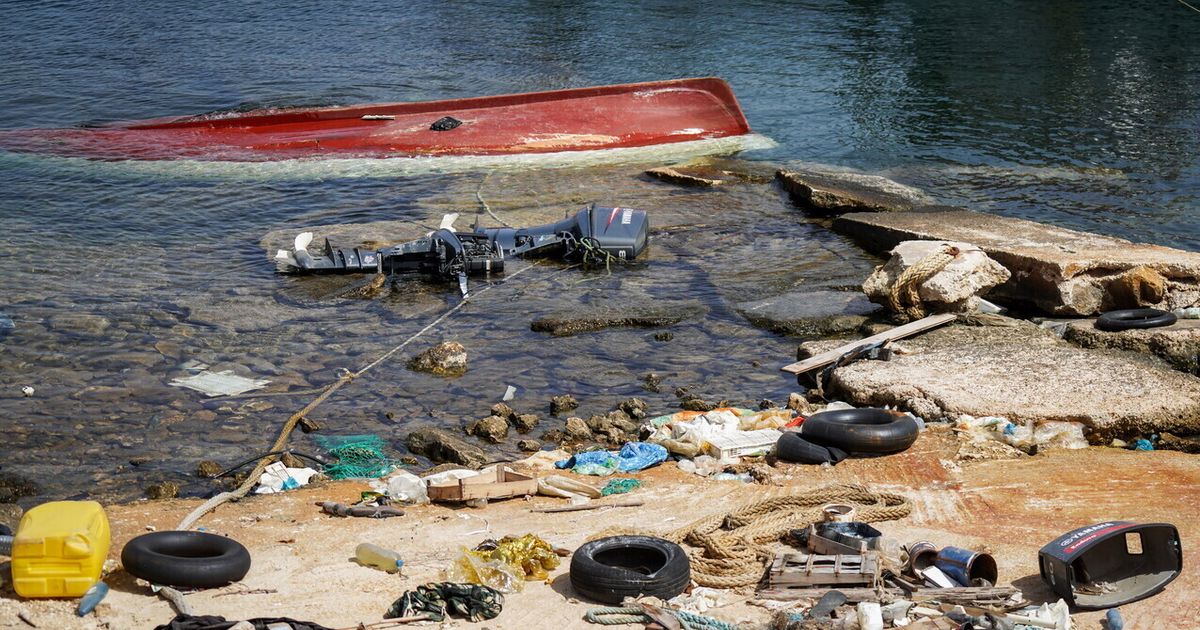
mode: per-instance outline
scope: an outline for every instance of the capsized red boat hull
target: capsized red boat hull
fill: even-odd
[[[269,110],[124,122],[91,128],[5,130],[0,133],[0,147],[12,151],[109,160],[188,160],[257,161],[317,157],[406,157],[522,154],[639,147],[750,134],[750,128],[728,84],[718,78],[698,78],[449,100],[340,107]],[[463,123],[447,131],[433,131],[430,125],[447,115]]]

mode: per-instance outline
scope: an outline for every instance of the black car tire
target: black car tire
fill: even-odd
[[[776,455],[779,459],[790,462],[809,464],[821,464],[825,463],[836,464],[845,459],[848,455],[845,451],[836,447],[827,447],[816,444],[805,439],[799,434],[793,431],[785,431],[776,443]]]
[[[586,543],[574,552],[570,567],[570,581],[575,591],[586,598],[602,603],[619,604],[626,597],[652,596],[667,600],[683,592],[690,583],[690,563],[684,550],[677,544],[658,538],[643,536],[613,536]]]
[[[1143,308],[1141,309],[1128,309],[1111,311],[1101,314],[1094,324],[1096,328],[1104,331],[1115,332],[1132,329],[1142,329],[1166,326],[1176,323],[1178,317],[1170,312],[1158,309]]]
[[[904,451],[912,445],[918,437],[919,427],[912,416],[882,409],[862,408],[821,412],[808,417],[801,426],[801,438],[823,446],[839,448],[849,452],[886,454]]]
[[[142,535],[129,541],[124,547],[121,554],[122,565],[128,573],[157,585],[194,588],[215,588],[239,581],[245,576],[251,565],[251,555],[243,545],[232,539],[208,533],[188,531],[162,531]]]

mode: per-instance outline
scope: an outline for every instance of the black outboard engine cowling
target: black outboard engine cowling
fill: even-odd
[[[505,258],[513,256],[556,256],[565,261],[606,262],[612,260],[629,261],[640,255],[648,245],[649,222],[645,211],[627,208],[590,206],[556,223],[528,228],[477,228],[472,232],[459,233],[445,227],[419,239],[373,252],[355,248],[334,248],[326,241],[322,256],[314,256],[304,248],[312,235],[301,235],[293,252],[280,251],[276,257],[282,264],[281,272],[299,274],[392,273],[420,273],[452,280],[458,278],[461,285],[465,287],[465,277],[503,271]]]

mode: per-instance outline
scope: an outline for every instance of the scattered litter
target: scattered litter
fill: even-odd
[[[393,474],[387,481],[386,495],[393,501],[414,504],[428,503],[429,499],[425,481],[411,473],[401,470]]]
[[[502,402],[508,402],[514,399],[517,389],[513,386],[509,385],[506,390],[502,398]]]
[[[532,533],[517,537],[507,536],[498,541],[485,541],[473,550],[462,550],[449,572],[449,578],[454,581],[485,585],[506,593],[521,591],[526,580],[547,580],[550,571],[558,567],[560,560],[552,545]]]
[[[355,560],[361,565],[378,569],[390,573],[399,573],[405,563],[399,553],[371,543],[360,543],[355,549]]]
[[[81,617],[85,616],[92,612],[101,601],[106,597],[109,592],[109,587],[102,581],[93,585],[82,597],[77,605],[76,614]]]
[[[15,321],[7,314],[0,311],[0,336],[1,336],[15,329]]]
[[[602,491],[590,485],[574,479],[560,475],[550,475],[538,479],[538,494],[548,496],[571,499],[576,497],[591,498],[599,498],[605,495]]]
[[[622,494],[630,492],[640,487],[642,483],[636,479],[628,478],[622,479],[611,479],[600,491],[601,496],[607,496],[615,494]]]
[[[279,462],[274,462],[266,467],[259,480],[259,485],[255,490],[255,494],[269,494],[297,488],[307,485],[313,476],[319,473],[313,468],[290,468]]]
[[[416,620],[422,618],[432,621],[443,621],[447,616],[462,617],[474,623],[494,618],[502,612],[504,597],[498,590],[482,585],[444,582],[425,584],[405,593],[395,601],[384,615],[384,619],[395,619],[399,618]]]
[[[1038,423],[1029,422],[1022,425],[1016,424],[1003,417],[987,416],[977,418],[963,413],[955,424],[955,430],[970,436],[973,441],[993,440],[1002,442],[1028,453],[1035,452],[1040,448],[1082,449],[1089,445],[1084,433],[1083,425],[1077,422],[1049,421]]]
[[[322,501],[316,503],[324,513],[336,516],[347,517],[386,518],[404,515],[404,510],[386,505],[356,505],[350,506],[340,503],[328,501]]]
[[[170,382],[170,386],[184,387],[201,392],[210,397],[223,396],[233,396],[264,387],[271,382],[265,379],[252,379],[236,375],[231,369],[219,372],[211,372],[204,369],[198,373],[187,377],[176,378]]]
[[[31,397],[35,393],[35,389],[31,386],[24,386],[20,389],[25,397]]]
[[[591,451],[577,454],[567,459],[556,462],[555,466],[560,469],[569,469],[578,474],[605,476],[617,472],[632,472],[639,471],[662,462],[667,459],[667,449],[661,445],[642,442],[628,442],[616,453],[605,451]]]

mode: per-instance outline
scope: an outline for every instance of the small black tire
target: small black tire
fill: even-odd
[[[805,439],[799,434],[793,431],[785,431],[776,443],[776,455],[779,459],[790,462],[809,464],[821,464],[825,463],[836,464],[845,459],[848,455],[845,451],[836,447],[827,447],[816,444]]]
[[[1115,332],[1132,329],[1144,329],[1173,325],[1177,320],[1177,316],[1171,312],[1158,309],[1146,308],[1139,309],[1128,309],[1109,311],[1100,315],[1094,324],[1097,329],[1110,332]]]
[[[613,536],[586,543],[575,551],[572,557],[569,574],[573,589],[582,596],[601,603],[619,604],[627,597],[652,596],[667,600],[683,592],[690,583],[690,562],[684,550],[677,544],[658,538],[643,536]]]
[[[215,588],[239,581],[247,574],[251,565],[251,555],[243,545],[232,539],[204,532],[184,531],[162,531],[141,535],[127,542],[121,553],[122,565],[128,573],[156,585],[193,588]]]
[[[884,454],[896,453],[908,449],[918,437],[919,427],[914,419],[909,415],[882,409],[862,408],[821,412],[808,417],[801,426],[801,436],[806,440],[827,447],[836,447],[849,452]]]

